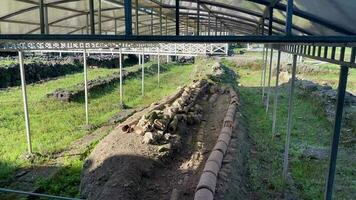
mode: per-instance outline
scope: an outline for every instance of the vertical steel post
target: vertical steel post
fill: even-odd
[[[160,27],[160,35],[162,35],[162,0],[160,0],[159,16],[160,18],[159,17]]]
[[[153,10],[151,10],[151,35],[153,35]]]
[[[94,4],[93,0],[89,0],[89,7],[90,23],[91,31],[91,35],[95,35],[95,24],[94,9]]]
[[[89,36],[89,14],[86,14],[86,31]]]
[[[261,73],[261,77],[260,84],[262,90],[263,82],[263,72],[264,68],[265,54],[265,47],[263,47],[262,56],[262,60]]]
[[[87,86],[88,88],[87,81],[87,61],[86,56],[86,52],[85,48],[83,52],[84,66],[84,81],[85,97],[85,107],[86,121],[86,125],[90,124],[89,123],[88,106],[88,90]]]
[[[48,6],[45,6],[44,9],[44,14],[45,28],[45,34],[49,34],[50,29],[49,28],[48,13]]]
[[[289,100],[288,111],[287,131],[285,143],[284,161],[283,166],[283,178],[286,182],[287,178],[288,172],[289,156],[289,153],[290,139],[292,127],[292,121],[293,103],[293,99],[295,83],[296,71],[297,57],[296,53],[295,55],[293,55],[292,74],[292,76],[290,82]]]
[[[165,30],[167,36],[168,34],[168,19],[166,16],[165,21]]]
[[[169,55],[167,53],[167,63],[169,63]]]
[[[120,46],[119,61],[119,67],[120,83],[120,89],[119,87],[120,93],[120,105],[123,109],[123,91],[122,82],[123,84],[122,75],[122,49]]]
[[[132,9],[131,0],[124,0],[125,17],[125,33],[127,36],[131,36],[132,34]]]
[[[139,23],[138,25],[139,19],[139,13],[138,15],[139,7],[138,0],[135,0],[135,31],[136,35],[139,35]]]
[[[341,66],[340,70],[338,90],[337,97],[336,107],[333,132],[331,144],[330,156],[328,172],[325,195],[325,200],[331,200],[332,198],[333,189],[336,166],[337,157],[340,134],[342,126],[342,119],[346,89],[347,83],[348,73],[349,69],[348,66]],[[354,63],[355,61],[356,48],[354,47],[351,54],[351,62]],[[341,48],[340,60],[344,61],[345,47]]]
[[[265,27],[265,19],[263,16],[262,21],[262,27],[261,34],[264,35]]]
[[[179,25],[180,25],[179,19],[179,15],[180,11],[179,10],[180,6],[179,4],[179,0],[175,0],[175,20],[176,24],[175,22],[176,30],[176,35],[178,36],[180,33],[180,29]]]
[[[282,51],[278,50],[277,64],[276,69],[276,80],[274,94],[274,102],[273,115],[272,132],[272,136],[274,137],[276,133],[276,120],[277,114],[278,98],[279,80],[280,61],[281,57],[281,52]]]
[[[118,33],[117,25],[117,21],[118,19],[116,17],[115,13],[114,11],[114,16],[115,20],[114,18],[114,23],[115,29],[114,27],[115,35],[119,34]]]
[[[287,11],[286,24],[286,34],[288,35],[292,35],[292,27],[293,21],[292,23],[293,13],[293,0],[288,0],[287,4],[287,8],[286,13]]]
[[[273,25],[273,7],[269,7],[269,26],[268,35],[272,35]]]
[[[196,35],[199,36],[200,34],[200,5],[199,0],[196,0],[197,8],[197,23],[196,27],[197,31]]]
[[[208,36],[210,36],[211,28],[211,14],[209,10],[208,15]]]
[[[263,70],[263,75],[262,90],[262,101],[264,102],[265,89],[266,77],[267,64],[268,56],[268,49],[266,46],[265,60]]]
[[[186,35],[190,34],[189,33],[189,15],[187,15],[186,22]]]
[[[44,0],[39,0],[39,8],[40,24],[40,32],[41,34],[45,34],[45,26],[44,11]]]
[[[142,52],[141,69],[142,67],[142,96],[144,96],[144,62],[145,64],[144,50]]]
[[[159,52],[157,57],[158,59],[157,58],[158,69],[158,88],[160,85],[160,55]]]
[[[218,26],[218,19],[216,16],[215,21],[215,36],[217,36]]]
[[[98,0],[98,28],[99,34],[102,34],[102,23],[101,10],[101,5],[102,7],[101,2],[101,0]]]
[[[266,107],[266,114],[268,114],[269,106],[270,93],[271,87],[270,89],[271,77],[272,66],[273,56],[273,50],[271,47],[270,60],[270,65],[269,69],[268,82],[267,94]]]
[[[21,83],[23,102],[24,108],[25,122],[27,141],[28,153],[31,154],[32,154],[32,147],[30,131],[30,121],[28,109],[27,92],[26,88],[25,71],[23,57],[23,52],[21,51],[19,51],[19,61],[20,69]]]

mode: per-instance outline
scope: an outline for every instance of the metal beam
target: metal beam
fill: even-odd
[[[21,84],[22,93],[24,109],[25,123],[26,130],[27,144],[28,153],[32,155],[31,131],[30,133],[30,121],[28,109],[27,91],[26,88],[25,69],[24,65],[23,52],[21,51],[19,51],[19,64],[20,68]]]
[[[179,6],[179,0],[175,0],[175,12],[176,28],[176,36],[180,35],[180,31],[179,28],[180,30],[179,17],[180,13],[179,8],[180,4]]]
[[[126,36],[132,36],[132,9],[131,0],[124,0],[125,17],[125,32]]]
[[[273,25],[273,7],[269,7],[269,22],[268,31],[268,35],[272,35]]]
[[[135,31],[136,35],[139,35],[139,13],[138,15],[139,7],[138,0],[135,0]]]
[[[90,23],[91,31],[91,35],[95,35],[95,25],[94,10],[94,2],[93,0],[89,0],[89,9]]]
[[[39,9],[40,25],[40,32],[41,34],[45,34],[45,26],[44,11],[44,3],[43,1],[45,0],[39,0]]]
[[[337,155],[341,129],[342,125],[342,119],[346,89],[347,84],[348,72],[349,70],[347,66],[341,66],[340,70],[338,90],[336,106],[334,125],[333,134],[331,144],[330,157],[328,174],[327,178],[326,189],[324,199],[327,200],[331,200],[333,191],[334,180],[336,168]],[[355,58],[356,50],[355,48],[353,48],[351,58],[352,62],[355,62]],[[344,60],[345,50],[345,48],[342,48],[340,56],[341,60]]]
[[[0,34],[0,43],[15,43],[36,41],[37,42],[54,41],[61,42],[65,41],[84,42],[90,41],[95,42],[132,42],[136,41],[151,42],[182,42],[186,43],[192,42],[225,43],[233,42],[252,43],[263,43],[286,44],[319,44],[343,46],[347,46],[351,47],[356,46],[356,36],[275,36],[277,35],[269,36],[222,36],[224,37],[216,36],[176,36],[172,35],[166,36],[139,36],[121,35],[117,36],[111,35],[78,35],[56,34],[45,35],[33,34]]]
[[[290,139],[292,128],[293,105],[294,91],[295,85],[296,71],[297,59],[297,55],[293,55],[292,74],[292,76],[290,80],[289,101],[288,106],[288,111],[287,130],[285,144],[285,149],[283,163],[283,177],[284,181],[286,181],[288,176],[289,156]]]
[[[196,30],[197,28],[196,32],[196,36],[197,34],[199,37],[200,33],[200,4],[199,0],[196,0],[197,8],[197,17],[196,20],[197,18],[196,22],[197,20],[196,24],[197,22]]]
[[[289,35],[287,36],[292,35],[292,28],[293,20],[292,22],[293,14],[293,0],[288,0],[287,8],[286,13],[287,13],[286,22],[286,34]]]
[[[276,134],[276,128],[277,116],[278,100],[279,82],[279,74],[280,66],[281,52],[282,51],[278,50],[277,62],[276,71],[276,79],[274,93],[274,103],[273,114],[272,131],[272,136],[274,137]]]
[[[98,27],[99,35],[103,34],[102,33],[102,15],[101,17],[102,12],[101,14],[102,10],[101,9],[102,7],[101,2],[102,4],[101,0],[98,0]]]
[[[87,74],[87,60],[86,58],[87,54],[85,49],[83,52],[83,63],[84,61],[83,65],[84,71],[83,70],[84,80],[84,85],[85,97],[84,95],[85,101],[85,115],[86,125],[90,124],[89,123],[89,115],[88,111],[89,113],[88,106],[88,91]]]

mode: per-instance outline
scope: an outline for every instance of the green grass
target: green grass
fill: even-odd
[[[34,151],[43,155],[47,155],[64,149],[77,139],[89,133],[81,128],[84,122],[84,110],[83,99],[77,102],[67,103],[60,102],[46,98],[45,95],[60,87],[65,88],[83,82],[83,75],[79,73],[41,84],[35,84],[28,87],[29,95],[32,136]],[[26,151],[26,143],[23,122],[24,124],[20,88],[11,88],[10,90],[0,93],[0,102],[13,102],[6,110],[0,110],[1,119],[8,124],[0,132],[0,137],[5,138],[0,141],[1,148],[0,165],[0,179],[3,183],[3,185],[12,180],[14,171],[19,168],[34,167],[38,164],[45,164],[48,157],[36,159],[35,163],[31,163],[23,159],[22,156]],[[137,107],[146,106],[162,98],[175,92],[178,87],[189,83],[198,76],[203,76],[210,68],[212,61],[208,60],[203,65],[201,60],[196,60],[197,64],[191,65],[178,65],[173,63],[162,65],[162,70],[160,80],[160,87],[157,86],[157,77],[153,70],[146,74],[145,79],[145,96],[141,96],[141,75],[124,81],[124,103],[130,107]],[[98,141],[93,141],[91,147],[85,151],[83,155],[65,157],[65,161],[60,165],[58,173],[53,177],[49,179],[40,179],[36,182],[42,193],[72,197],[80,197],[79,188],[82,165],[85,158],[95,146]],[[119,103],[119,90],[118,83],[107,87],[99,91],[95,91],[90,94],[89,101],[89,116],[91,125],[99,126],[108,121],[108,119],[120,112]],[[93,79],[99,76],[105,76],[111,74],[118,69],[91,69],[88,73],[89,79]],[[134,66],[131,70],[138,66]]]
[[[335,89],[337,88],[338,84],[340,67],[336,65],[327,63],[324,63],[319,65],[321,69],[322,70],[315,73],[307,73],[298,75],[298,77],[305,79],[311,80],[320,84],[327,84],[331,86]],[[347,91],[352,92],[350,93],[356,94],[356,69],[349,69],[349,73],[347,87]],[[324,74],[323,70],[325,70]]]
[[[282,169],[284,146],[284,142],[286,131],[288,99],[288,89],[284,86],[280,92],[277,116],[277,129],[281,137],[272,138],[272,111],[266,114],[265,109],[262,103],[260,84],[261,71],[256,69],[252,70],[243,66],[237,66],[230,61],[224,60],[225,65],[229,66],[239,74],[240,79],[236,80],[241,84],[238,88],[243,103],[241,111],[247,123],[249,134],[253,142],[256,153],[251,153],[248,163],[250,172],[250,180],[257,199],[277,199],[282,198],[283,190]],[[293,123],[290,150],[290,165],[289,169],[294,180],[300,198],[305,199],[322,199],[324,194],[325,178],[327,171],[328,160],[310,160],[301,158],[302,151],[307,146],[323,147],[329,148],[332,129],[332,125],[320,111],[321,109],[312,99],[299,95],[297,90],[295,94],[294,104]],[[355,197],[355,191],[350,188],[356,188],[354,171],[356,162],[349,163],[343,156],[339,156],[337,173],[336,178],[337,191],[335,193],[337,199],[351,199]],[[269,108],[273,108],[273,103],[271,100]],[[343,145],[340,149],[344,149]]]
[[[71,142],[89,133],[81,128],[85,121],[85,113],[83,101],[67,103],[46,98],[46,94],[52,92],[58,88],[65,88],[83,82],[83,73],[78,73],[40,84],[34,84],[27,87],[33,151],[40,154],[45,155],[60,151],[69,146]],[[6,180],[11,177],[12,173],[17,169],[30,166],[32,164],[21,157],[26,153],[26,141],[22,99],[21,94],[21,90],[18,86],[5,91],[0,91],[0,102],[1,106],[0,115],[0,180]],[[194,65],[187,65],[181,66],[174,64],[168,64],[169,70],[161,74],[161,87],[157,87],[157,76],[145,76],[145,96],[141,96],[141,81],[140,77],[127,80],[124,83],[124,103],[131,107],[146,106],[174,92],[178,86],[186,84],[194,78],[192,71],[196,68]],[[111,117],[120,112],[119,103],[119,92],[118,83],[102,90],[91,93],[89,99],[89,120],[91,124],[98,126],[104,123]],[[94,79],[95,77],[109,75],[118,69],[91,69],[88,73],[89,79]]]

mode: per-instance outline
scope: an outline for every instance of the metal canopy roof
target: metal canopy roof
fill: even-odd
[[[267,34],[269,15],[269,6],[273,7],[273,35],[284,35],[286,19],[287,0],[180,0],[179,9],[180,21],[180,32],[184,35],[196,35],[198,26],[202,34],[207,34],[210,25],[210,33],[223,31],[231,35],[259,35],[263,32]],[[353,12],[356,8],[356,1],[344,0],[294,0],[292,35],[342,36],[349,35],[356,35],[356,27],[352,17]],[[89,0],[43,0],[44,11],[47,34],[90,34],[90,16]],[[132,26],[134,35],[149,35],[161,35],[175,35],[175,0],[137,0],[139,10],[136,12],[136,2],[132,0]],[[41,29],[40,4],[41,0],[2,0],[0,10],[0,34],[39,34]],[[124,0],[101,0],[101,10],[99,0],[94,0],[95,33],[105,35],[119,35],[123,35],[125,30]],[[138,14],[138,34],[136,30],[136,13]],[[264,20],[265,30],[260,27]],[[198,12],[198,4],[200,4]],[[99,22],[101,17],[101,25]],[[197,25],[198,19],[200,23]]]

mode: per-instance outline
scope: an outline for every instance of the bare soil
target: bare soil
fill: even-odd
[[[176,152],[164,161],[157,159],[161,147],[157,145],[148,145],[142,143],[142,136],[134,133],[124,133],[121,129],[122,124],[116,128],[96,146],[84,166],[81,185],[81,194],[88,199],[187,199],[193,199],[195,189],[205,162],[211,150],[215,144],[229,103],[229,96],[223,93],[212,103],[207,100],[208,96],[203,97],[197,101],[203,108],[203,119],[200,124],[193,126],[179,125],[180,133],[185,132],[182,136],[182,147],[180,152]],[[148,108],[131,116],[125,123],[136,120],[144,114],[148,112]]]

